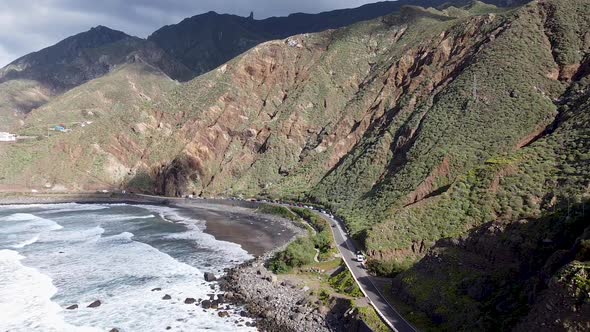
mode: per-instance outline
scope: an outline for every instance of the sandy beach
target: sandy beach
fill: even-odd
[[[88,193],[86,194],[12,194],[0,196],[0,205],[25,204],[48,204],[67,203],[104,204],[134,204],[165,205],[179,209],[182,215],[206,221],[206,227],[205,232],[212,235],[219,240],[231,242],[241,245],[243,249],[254,256],[261,256],[275,249],[283,246],[296,236],[301,230],[289,221],[275,216],[256,213],[258,203],[254,202],[233,200],[189,199],[110,193]]]

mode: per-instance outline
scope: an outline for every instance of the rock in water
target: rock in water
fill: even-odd
[[[192,298],[186,298],[184,302],[186,304],[194,304],[196,301],[196,299]]]
[[[159,288],[154,288],[151,290],[152,292],[155,291],[161,291],[162,289],[158,287]]]
[[[171,298],[171,296],[167,294],[161,299],[166,300],[170,300]]]
[[[112,328],[109,332],[118,332],[120,331],[116,328]]]
[[[87,307],[90,308],[95,308],[100,306],[101,305],[101,301],[99,300],[95,300],[95,301],[88,305]]]
[[[65,309],[69,310],[73,310],[78,308],[78,305],[76,304],[74,304],[69,306]]]
[[[205,272],[204,275],[204,279],[208,282],[212,282],[217,280],[216,276],[213,273],[209,272]]]
[[[206,309],[210,309],[211,307],[211,301],[209,300],[203,300],[201,303],[202,308]]]
[[[218,314],[218,316],[224,318],[222,317],[227,317],[229,316],[228,312],[224,311],[219,311]]]

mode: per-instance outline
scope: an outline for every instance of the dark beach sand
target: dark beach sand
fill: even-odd
[[[273,216],[265,215],[255,212],[255,207],[252,203],[232,201],[214,201],[195,200],[183,202],[175,202],[171,205],[179,208],[188,217],[205,220],[206,224],[205,232],[212,235],[219,240],[240,244],[244,250],[255,256],[260,256],[287,243],[298,233],[298,229],[289,221]]]
[[[179,208],[182,214],[189,218],[193,218],[207,221],[205,232],[212,235],[219,240],[236,243],[253,256],[260,256],[284,245],[301,231],[289,221],[275,216],[265,215],[256,212],[258,203],[245,201],[223,200],[203,200],[199,199],[191,200],[186,199],[133,195],[91,193],[87,194],[53,194],[23,195],[17,194],[0,197],[0,204],[45,204],[74,202],[86,204],[122,203],[135,204],[147,204],[164,205]]]

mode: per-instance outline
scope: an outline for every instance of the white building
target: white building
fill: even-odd
[[[6,132],[0,132],[0,142],[12,142],[16,141],[16,136],[15,134],[11,134]]]

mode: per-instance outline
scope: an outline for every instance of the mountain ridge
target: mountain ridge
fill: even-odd
[[[5,96],[0,101],[0,130],[7,131],[18,129],[29,111],[43,105],[54,97],[95,78],[101,77],[120,65],[132,61],[138,57],[158,67],[170,77],[180,81],[187,81],[219,66],[252,47],[268,40],[285,38],[292,35],[341,27],[357,22],[378,17],[400,9],[404,5],[412,3],[437,7],[448,2],[441,0],[402,0],[369,4],[354,8],[329,11],[316,14],[297,13],[284,17],[274,17],[261,20],[233,15],[210,12],[185,19],[177,24],[168,25],[154,32],[146,39],[130,36],[122,32],[99,25],[87,31],[69,37],[51,46],[18,58],[0,70],[0,97]],[[511,6],[525,1],[486,0],[487,2]],[[461,4],[468,3],[468,0],[455,0],[447,3]],[[17,92],[25,87],[22,93]]]

